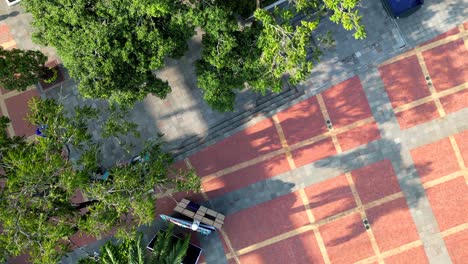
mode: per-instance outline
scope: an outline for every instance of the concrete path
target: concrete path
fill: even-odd
[[[206,138],[205,143],[185,154],[178,166],[193,166],[203,179],[204,194],[191,197],[228,215],[225,228],[220,234],[200,239],[205,251],[204,260],[209,263],[341,263],[361,261],[365,263],[463,263],[467,249],[459,246],[467,237],[467,204],[465,178],[468,159],[467,85],[466,52],[467,26],[461,26],[467,16],[464,0],[430,1],[413,16],[396,21],[386,16],[378,1],[364,0],[363,15],[370,36],[363,42],[352,40],[350,34],[329,23],[324,23],[320,32],[333,28],[336,32],[336,47],[328,50],[308,81],[301,85],[306,95],[224,134],[225,140],[210,137],[210,128],[255,105],[260,98],[241,92],[237,113],[223,115],[212,112],[203,102],[194,82],[193,69],[186,66],[196,58],[200,48],[198,36],[190,43],[191,51],[179,61],[169,61],[169,66],[158,73],[174,85],[174,92],[165,101],[149,97],[137,107],[130,118],[142,126],[142,136],[150,138],[160,131],[164,132],[170,145],[175,147],[192,137]],[[0,5],[0,30],[9,34],[1,44],[10,45],[14,42],[19,48],[43,48],[30,45],[29,19],[18,7],[7,9]],[[26,113],[25,103],[30,96],[39,96],[33,88],[24,93],[2,93],[0,105],[3,114],[14,120],[10,133],[19,134],[32,132],[22,120]],[[61,93],[69,106],[103,103],[84,100],[77,96],[75,83],[68,81],[60,89],[50,90],[41,96],[57,97]],[[89,247],[74,251],[64,262],[73,263],[82,250],[93,252],[102,241],[86,237],[80,240]],[[161,199],[156,205],[160,213],[169,213],[174,205],[172,199]],[[448,32],[427,45],[417,46],[444,32]],[[114,160],[122,158],[123,153],[109,152]],[[181,193],[177,198],[190,195]]]
[[[463,242],[468,238],[468,176],[466,166],[468,158],[468,65],[465,60],[468,55],[468,22],[429,42],[381,64],[377,69],[367,70],[314,96],[294,102],[288,107],[236,134],[189,157],[188,161],[203,179],[204,197],[208,206],[227,215],[224,228],[218,235],[201,238],[207,263],[448,263],[463,263],[468,257],[468,251]]]

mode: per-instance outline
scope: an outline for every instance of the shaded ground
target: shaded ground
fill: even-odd
[[[304,83],[306,95],[271,113],[253,120],[246,129],[233,130],[231,136],[189,157],[186,161],[194,167],[202,178],[204,193],[191,198],[201,202],[208,200],[207,205],[227,215],[226,224],[222,233],[199,239],[205,251],[204,261],[208,263],[354,263],[428,263],[463,263],[467,251],[462,242],[468,239],[465,176],[468,159],[467,84],[467,24],[454,27],[465,14],[460,1],[429,1],[416,17],[399,20],[396,24],[385,16],[376,1],[363,1],[370,4],[371,19],[365,22],[377,26],[367,43],[351,45],[349,50],[331,50],[312,74],[313,79]],[[150,137],[158,131],[165,131],[173,145],[188,136],[207,133],[210,124],[229,117],[206,113],[199,90],[194,88],[193,75],[185,65],[197,55],[187,54],[180,62],[170,62],[168,68],[160,72],[178,87],[167,101],[149,97],[135,110],[134,119],[144,125],[144,137]],[[33,130],[23,122],[26,98],[40,95],[32,89],[22,94],[1,92],[0,110],[14,121],[9,133],[29,135]],[[0,20],[3,44],[11,48],[27,35],[19,34],[12,19],[20,18],[13,10]],[[83,103],[76,95],[73,82],[67,82],[62,91],[71,106]],[[445,35],[376,66],[395,52],[406,42],[402,49],[408,49],[448,30]],[[156,205],[159,213],[170,213],[175,202],[168,198],[159,200]],[[77,237],[76,242],[81,246],[92,244],[87,250],[92,253],[97,238]],[[337,45],[347,45],[352,40],[344,33],[342,39],[337,39]],[[388,43],[385,49],[378,45],[382,42]],[[123,154],[109,152],[116,158]],[[198,49],[195,37],[192,47]],[[81,255],[77,249],[71,256]],[[365,220],[371,227],[366,231]],[[175,199],[190,195],[180,194]],[[187,165],[182,160],[178,166]],[[73,262],[71,257],[63,262]],[[449,14],[450,19],[441,19]],[[55,96],[61,91],[56,88]]]
[[[465,58],[468,54],[468,22],[437,38],[384,63],[376,70],[363,72],[316,95],[294,103],[260,122],[189,157],[189,161],[203,181],[204,196],[212,208],[228,215],[221,235],[202,238],[207,263],[447,263],[465,263],[468,251],[463,242],[468,239],[468,173],[466,165],[468,161],[468,122],[466,118],[468,103],[468,65]],[[389,94],[379,100],[374,98],[378,92]]]

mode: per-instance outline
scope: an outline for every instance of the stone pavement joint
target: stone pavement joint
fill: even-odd
[[[331,124],[331,119],[327,109],[322,95],[320,94],[316,95],[322,114],[325,119],[324,121],[326,122],[327,126],[331,126],[334,124]],[[342,149],[339,143],[337,138],[337,134],[335,133],[330,132],[333,143],[337,152],[340,153],[342,152]],[[333,126],[330,130],[329,128],[330,131],[334,130]],[[356,127],[358,127],[358,125],[354,125],[353,128]],[[327,123],[330,122],[330,124]]]
[[[399,113],[404,111],[434,100],[435,101],[440,103],[440,98],[462,91],[467,90],[468,88],[468,82],[467,82],[446,90],[439,92],[435,91],[431,92],[431,95],[414,101],[404,105],[395,108],[394,111],[395,113]],[[443,112],[445,116],[445,112],[443,109],[441,105],[440,104],[440,108],[442,108],[439,113]]]
[[[357,206],[360,208],[364,207],[360,198],[354,182],[352,177],[350,173],[345,173],[346,178],[351,189],[351,191]],[[370,227],[366,232],[369,238],[374,252],[377,257],[378,264],[379,263],[383,263],[383,259],[381,256],[380,252],[375,236],[372,231],[372,227]],[[364,210],[360,210],[360,214],[362,221],[367,221],[368,218],[365,211]]]
[[[374,121],[374,117],[370,117],[355,122],[337,129],[334,129],[325,133],[297,143],[291,146],[288,146],[288,150],[292,151],[300,148],[320,141],[337,135],[338,134],[345,132],[363,125],[368,124]],[[244,162],[239,163],[228,168],[224,169],[203,177],[203,181],[208,181],[216,178],[221,177],[227,174],[270,159],[281,154],[287,153],[284,148],[278,150],[272,151],[257,158],[252,159]]]
[[[325,264],[331,264],[330,259],[327,252],[323,238],[320,233],[318,229],[318,227],[314,226],[313,229],[314,234],[316,239]],[[311,224],[315,223],[315,219],[309,205],[310,203],[304,190],[305,189],[301,189],[299,192],[301,198],[304,205],[305,206],[307,215]]]
[[[283,149],[290,167],[290,169],[295,169],[296,167],[294,160],[292,156],[291,151],[286,140],[284,133],[277,115],[274,115],[272,118],[278,135]]]
[[[444,117],[446,113],[445,112],[439,99],[436,95],[437,93],[436,89],[434,87],[434,83],[428,81],[427,85],[431,94],[432,97],[435,102],[438,111],[440,116]],[[416,48],[416,53],[419,64],[422,70],[424,75],[427,79],[431,80],[430,75],[423,57],[422,52],[420,52],[419,48]]]
[[[237,252],[234,250],[230,240],[228,237],[228,236],[224,230],[222,229],[219,230],[219,231],[227,246],[229,250],[231,255],[229,256],[232,256],[237,264],[240,264],[240,261]]]
[[[461,169],[466,182],[468,185],[468,172],[459,147],[454,137],[450,135],[449,139],[455,154],[457,159],[457,162]]]

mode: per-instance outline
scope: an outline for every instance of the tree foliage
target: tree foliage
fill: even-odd
[[[153,254],[145,254],[146,249],[142,242],[142,236],[139,232],[136,237],[131,237],[123,240],[116,244],[109,241],[100,248],[100,253],[97,260],[94,256],[82,259],[78,262],[81,264],[90,264],[94,263],[109,264],[120,264],[124,263],[129,264],[144,264],[148,263],[157,264],[181,264],[189,248],[190,235],[186,235],[184,239],[180,240],[174,238],[173,233],[174,225],[171,223],[167,229],[162,231],[159,231],[153,246]]]
[[[360,16],[357,10],[359,0],[330,0],[325,1],[293,0],[293,5],[283,9],[277,8],[267,11],[259,8],[250,14],[254,16],[246,20],[246,11],[252,7],[246,5],[242,8],[233,4],[226,4],[226,1],[195,1],[196,8],[192,11],[194,24],[204,29],[202,58],[197,62],[198,85],[203,91],[206,102],[213,108],[219,111],[233,111],[235,101],[235,91],[248,87],[258,92],[265,93],[268,89],[277,92],[281,91],[285,81],[296,84],[305,79],[311,71],[314,65],[320,58],[321,50],[317,47],[312,45],[312,35],[322,19],[330,11],[332,21],[343,24],[344,28],[348,30],[354,29],[356,39],[365,37],[364,27],[360,23]],[[302,21],[295,22],[293,18],[298,15],[303,16]]]
[[[182,263],[188,249],[189,245],[190,238],[190,234],[186,235],[184,239],[180,240],[178,239],[174,239],[173,234],[174,224],[171,223],[168,228],[164,231],[159,231],[155,242],[153,246],[153,253],[151,257],[151,263],[156,264],[177,264]]]
[[[149,142],[141,155],[145,157],[144,161],[133,165],[116,166],[110,169],[110,177],[106,180],[98,180],[93,178],[94,173],[98,170],[102,157],[98,143],[93,140],[88,129],[88,122],[99,115],[98,111],[90,107],[78,107],[68,113],[63,106],[52,100],[33,99],[30,103],[31,114],[27,117],[33,125],[45,127],[44,137],[38,137],[32,141],[17,137],[9,138],[5,131],[8,124],[7,119],[1,118],[0,149],[2,174],[0,178],[5,185],[0,190],[0,221],[2,228],[0,235],[0,256],[17,255],[27,251],[35,263],[55,263],[60,256],[67,251],[71,242],[70,237],[79,230],[96,235],[114,228],[118,228],[118,235],[124,237],[133,233],[137,225],[152,223],[155,213],[154,201],[157,193],[170,191],[197,190],[201,187],[198,179],[191,171],[172,171],[171,166],[173,161],[170,155],[161,151],[161,141]],[[72,203],[72,198],[78,189],[90,200],[84,203]],[[69,160],[66,145],[79,156]]]
[[[47,58],[44,54],[39,51],[14,49],[10,50],[6,50],[0,46],[0,83],[6,90],[24,90],[29,86],[36,84],[39,80],[48,76],[50,70],[45,65]]]
[[[89,97],[110,99],[119,103],[130,104],[142,99],[150,92],[163,99],[170,91],[169,84],[155,77],[151,71],[163,67],[165,57],[179,57],[187,50],[187,41],[194,33],[194,26],[203,30],[203,46],[202,57],[196,64],[198,86],[203,90],[204,98],[211,107],[219,111],[230,111],[234,109],[235,91],[247,87],[264,94],[267,90],[280,91],[285,81],[295,84],[305,79],[320,56],[320,50],[312,45],[311,38],[321,20],[328,15],[333,22],[342,24],[346,30],[355,30],[354,36],[359,39],[366,37],[364,27],[360,24],[361,16],[358,11],[359,0],[291,0],[287,8],[267,11],[260,9],[259,0],[242,0],[238,1],[222,0],[128,0],[118,1],[58,0],[51,2],[39,0],[24,0],[23,4],[33,14],[37,40],[56,47],[71,75],[80,80],[80,92]],[[297,15],[303,15],[302,22],[296,23],[293,18]]]
[[[79,88],[82,94],[89,97],[109,99],[119,103],[130,104],[138,100],[142,100],[149,92],[163,99],[171,90],[167,83],[155,77],[152,71],[163,66],[165,58],[169,56],[177,57],[182,55],[187,47],[187,39],[193,35],[193,29],[181,15],[185,8],[180,1],[166,0],[152,1],[148,0],[98,1],[78,0],[74,1],[66,0],[49,1],[35,0],[26,0],[21,2],[34,17],[33,23],[36,31],[34,37],[39,43],[54,46],[57,50],[67,68],[72,76],[80,80]]]

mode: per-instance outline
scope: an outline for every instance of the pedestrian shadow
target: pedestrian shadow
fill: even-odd
[[[18,11],[12,11],[14,12],[10,12],[9,14],[0,15],[0,21],[6,20],[6,19],[11,17],[15,17],[20,14]]]

